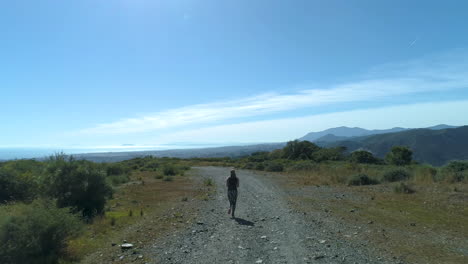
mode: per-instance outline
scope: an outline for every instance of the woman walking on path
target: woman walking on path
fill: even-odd
[[[234,169],[232,169],[231,172],[230,177],[228,177],[226,181],[226,185],[228,190],[228,198],[230,203],[230,207],[227,214],[231,214],[231,218],[235,218],[235,213],[237,197],[237,189],[239,186],[239,180],[236,175],[236,173]]]

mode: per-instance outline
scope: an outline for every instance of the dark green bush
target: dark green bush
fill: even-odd
[[[163,181],[165,181],[169,182],[173,181],[173,177],[169,176],[165,176],[163,179]]]
[[[66,159],[64,155],[59,155],[50,158],[47,162],[47,173],[46,184],[49,196],[57,199],[57,207],[71,207],[74,212],[81,212],[82,216],[88,219],[103,213],[105,202],[112,194],[112,190],[106,181],[106,176],[104,172],[98,169],[97,165],[91,162],[83,160],[75,160],[71,158]]]
[[[321,148],[316,145],[308,141],[303,141],[296,140],[292,141],[289,141],[282,151],[283,153],[283,158],[287,159],[296,160],[301,159],[303,160],[312,159],[312,154],[320,149]]]
[[[378,159],[374,157],[372,153],[364,150],[359,150],[352,152],[349,157],[349,159],[351,162],[360,163],[371,164],[375,164],[379,162],[379,160]]]
[[[255,170],[258,170],[263,171],[265,169],[265,165],[262,163],[257,163],[255,167]]]
[[[380,183],[376,180],[369,177],[368,175],[364,174],[358,174],[351,177],[348,182],[348,185],[352,186],[371,185],[377,184]]]
[[[392,169],[385,172],[384,172],[383,176],[383,180],[388,182],[392,182],[405,180],[409,178],[410,177],[410,173],[404,169],[396,168],[397,169]]]
[[[413,188],[406,184],[402,182],[396,184],[393,189],[395,193],[411,194],[415,192],[415,190]]]
[[[346,149],[343,147],[337,147],[335,148],[323,148],[316,151],[312,154],[312,159],[317,162],[329,161],[336,161],[345,159],[343,154]]]
[[[292,164],[288,169],[290,171],[305,171],[316,170],[318,169],[318,165],[317,163],[313,161],[304,160],[302,161],[297,161]]]
[[[40,187],[42,168],[43,167],[41,163],[33,160],[17,160],[13,161],[4,162],[0,168],[0,204],[9,201],[32,201],[41,192]]]
[[[35,263],[42,264],[57,263],[59,259],[67,257],[66,247],[69,239],[78,235],[82,226],[78,218],[70,213],[67,208],[57,209],[52,201],[35,201],[30,204],[19,204],[0,206],[0,263]]]
[[[255,152],[253,153],[246,159],[250,162],[261,162],[265,161],[269,159],[269,152]]]
[[[4,168],[0,168],[0,204],[5,202],[12,201],[29,201],[33,199],[37,195],[39,188],[38,183],[34,176],[27,173],[21,175],[19,172],[11,170]]]
[[[111,164],[108,164],[106,170],[107,176],[117,175],[128,174],[130,171],[130,169],[126,167],[121,164],[115,163]]]
[[[284,167],[282,163],[275,161],[271,161],[267,163],[266,162],[265,170],[271,172],[280,172],[284,170]]]
[[[249,162],[245,164],[241,167],[244,169],[255,169],[256,164],[252,162]]]
[[[455,172],[461,172],[467,170],[468,170],[468,161],[451,161],[451,162],[447,164],[444,168],[445,169]]]
[[[178,170],[175,165],[170,164],[163,166],[163,171],[164,175],[169,176],[174,176],[178,174]]]
[[[122,174],[118,175],[112,175],[107,177],[108,180],[111,184],[115,186],[118,185],[125,183],[127,183],[130,179],[128,175],[126,174]]]
[[[412,160],[412,152],[408,147],[402,146],[393,146],[391,150],[386,156],[385,159],[389,164],[394,165],[400,166],[407,165],[411,164]]]

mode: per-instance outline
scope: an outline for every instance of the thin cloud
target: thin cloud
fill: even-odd
[[[405,63],[382,66],[367,76],[364,80],[330,86],[322,89],[304,89],[295,93],[280,94],[276,93],[262,94],[257,96],[230,101],[191,105],[150,114],[140,117],[122,119],[114,122],[104,123],[79,131],[80,134],[100,135],[140,133],[158,131],[164,129],[194,125],[200,125],[263,115],[311,107],[351,102],[363,102],[386,98],[392,98],[404,95],[468,88],[468,66],[466,60],[462,60],[460,56],[454,56],[458,59],[452,62],[453,56],[434,56]]]
[[[409,45],[409,47],[411,47],[419,40],[419,36],[415,38]]]
[[[256,121],[213,126],[196,129],[183,130],[158,136],[154,141],[168,142],[189,141],[193,142],[216,143],[222,144],[228,141],[245,142],[283,142],[299,138],[312,131],[318,131],[340,126],[359,127],[370,129],[387,129],[391,127],[422,128],[444,123],[452,125],[468,125],[468,116],[459,114],[468,111],[468,100],[453,101],[422,103],[355,110],[349,111],[328,113],[298,117]]]

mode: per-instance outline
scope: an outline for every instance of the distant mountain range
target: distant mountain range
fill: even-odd
[[[464,160],[468,159],[468,126],[452,128],[445,128],[442,126],[437,126],[424,129],[412,129],[394,133],[376,134],[368,136],[352,137],[335,141],[322,141],[316,142],[319,146],[326,147],[345,146],[349,152],[360,149],[368,150],[378,157],[383,158],[390,150],[392,146],[400,145],[407,146],[413,150],[413,156],[415,160],[423,163],[427,163],[438,166],[442,165],[451,160]]]
[[[468,126],[457,127],[443,124],[421,129],[414,129],[397,127],[389,129],[377,130],[369,130],[361,128],[339,127],[317,132],[312,132],[298,139],[311,141],[322,147],[328,147],[345,146],[348,152],[360,149],[364,149],[370,151],[382,159],[392,146],[399,145],[404,145],[410,147],[414,153],[414,157],[417,161],[434,165],[442,165],[451,160],[460,159],[468,159]],[[254,152],[263,151],[270,151],[284,147],[286,143],[283,142],[279,143],[273,143],[259,144],[244,146],[235,146],[189,149],[184,149],[157,151],[113,152],[103,153],[98,153],[76,154],[75,157],[101,162],[108,162],[119,161],[144,156],[189,158],[198,157],[238,157],[248,155]]]
[[[344,126],[340,127],[332,128],[322,131],[309,133],[298,139],[301,140],[305,140],[313,142],[318,142],[322,141],[327,142],[341,140],[351,137],[356,137],[372,135],[379,134],[394,133],[408,130],[412,130],[409,128],[395,127],[390,129],[376,130],[369,130],[357,127],[349,127]],[[427,129],[437,130],[451,128],[456,128],[456,126],[442,124],[437,126],[428,127]]]

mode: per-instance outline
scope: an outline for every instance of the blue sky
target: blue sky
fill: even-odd
[[[283,141],[300,137],[305,133],[342,125],[370,128],[387,128],[395,126],[418,127],[446,123],[457,125],[468,125],[468,92],[468,3],[464,1],[225,1],[90,0],[70,1],[51,0],[35,1],[18,0],[0,2],[0,125],[0,146],[116,146],[127,144],[159,146],[177,143],[218,144]]]

